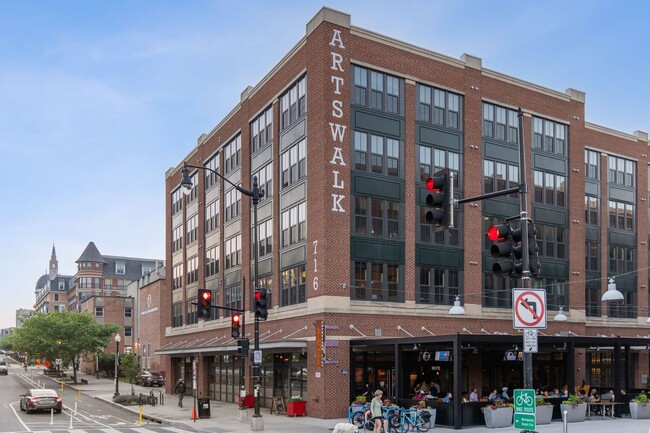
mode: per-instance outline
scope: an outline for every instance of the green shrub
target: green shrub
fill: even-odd
[[[648,397],[645,393],[641,393],[635,397],[633,401],[639,403],[648,403],[649,401]]]
[[[552,404],[548,402],[543,398],[536,398],[535,402],[536,406],[539,406],[550,405]]]

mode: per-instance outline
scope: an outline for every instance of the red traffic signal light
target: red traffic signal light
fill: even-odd
[[[452,190],[451,179],[448,169],[443,169],[427,179],[425,183],[427,193],[424,201],[429,209],[426,213],[425,218],[426,223],[434,225],[436,231],[442,230],[448,226],[450,222],[450,205]]]
[[[504,240],[511,234],[512,230],[510,224],[501,224],[495,225],[490,227],[487,232],[488,238],[492,241]]]
[[[209,319],[211,310],[211,300],[212,294],[210,290],[204,289],[199,289],[198,292],[199,303],[198,301],[197,316],[198,318]]]
[[[267,290],[262,288],[255,290],[255,316],[256,320],[266,320],[268,316],[267,303]]]
[[[231,320],[231,337],[234,338],[239,338],[240,336],[241,315],[238,313],[236,313],[232,315]]]

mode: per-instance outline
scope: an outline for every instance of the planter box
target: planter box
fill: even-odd
[[[650,403],[645,403],[629,402],[630,414],[633,419],[650,419]]]
[[[505,408],[489,409],[484,409],[484,415],[485,419],[486,427],[490,428],[494,428],[507,427],[512,425],[513,417],[513,413],[514,409],[511,407],[503,407]]]
[[[286,402],[287,416],[306,416],[306,401],[298,401],[294,402]]]
[[[436,409],[432,409],[422,409],[422,412],[428,412],[430,415],[430,419],[432,429],[435,425],[436,417]]]
[[[542,405],[540,406],[536,406],[536,413],[535,411],[536,419],[536,424],[550,424],[552,419],[553,411],[554,408],[553,405]]]
[[[562,415],[567,410],[567,422],[577,422],[584,421],[586,417],[587,405],[585,404],[579,404],[575,405],[562,403],[560,407]]]

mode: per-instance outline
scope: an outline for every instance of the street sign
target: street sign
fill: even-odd
[[[534,431],[536,427],[535,408],[535,391],[531,389],[515,389],[513,398],[514,400],[514,429],[521,429],[530,431]]]
[[[253,359],[254,364],[261,364],[262,362],[262,351],[260,350],[254,350],[254,361]]]
[[[538,353],[538,334],[537,329],[525,329],[523,332],[524,337],[523,348],[524,353]]]
[[[513,327],[516,329],[525,329],[529,328],[542,329],[546,329],[547,325],[546,310],[546,291],[543,289],[529,289],[517,288],[513,290]]]

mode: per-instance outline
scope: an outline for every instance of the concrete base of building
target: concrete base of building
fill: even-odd
[[[261,415],[257,416],[254,415],[251,419],[251,430],[254,431],[262,431],[264,430],[264,426],[263,419]]]

